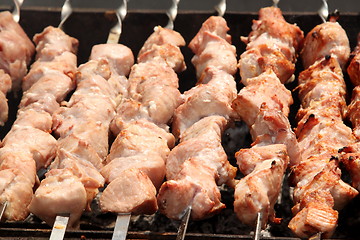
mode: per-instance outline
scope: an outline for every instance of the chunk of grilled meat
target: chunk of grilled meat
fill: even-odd
[[[247,45],[246,51],[241,55],[238,65],[243,85],[247,85],[247,79],[255,77],[270,69],[275,73],[282,83],[292,80],[292,76],[295,70],[295,64],[298,50],[299,50],[304,36],[300,28],[295,25],[286,22],[280,9],[275,7],[260,8],[259,15],[259,20],[253,20],[252,31],[247,38],[243,37],[241,38]]]

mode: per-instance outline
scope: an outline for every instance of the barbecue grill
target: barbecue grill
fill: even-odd
[[[116,17],[114,13],[90,9],[76,9],[64,25],[65,32],[79,40],[78,64],[86,62],[90,54],[90,50],[93,45],[106,42],[109,30],[116,22]],[[223,187],[222,192],[222,198],[227,208],[214,217],[200,221],[190,221],[187,232],[186,239],[251,239],[254,228],[242,224],[236,217],[232,209],[233,199],[233,190]],[[123,23],[123,30],[120,42],[133,50],[135,56],[147,38],[153,31],[156,25],[166,26],[168,19],[165,12],[145,10],[130,10]],[[151,216],[133,216],[130,225],[127,237],[131,239],[175,239],[179,222],[168,219],[157,213]],[[79,230],[66,230],[65,239],[110,239],[116,218],[115,214],[101,213],[94,204],[93,211],[83,214]],[[50,236],[51,228],[34,216],[30,215],[24,222],[0,222],[0,239],[46,239]],[[60,16],[60,9],[54,9],[32,8],[28,7],[21,10],[20,24],[30,37],[40,32],[48,25],[58,26]],[[282,224],[270,224],[264,232],[262,239],[296,239],[287,227],[288,223],[292,216],[291,211],[293,204],[290,198],[289,188],[285,177],[281,201],[275,206],[277,217],[283,218]],[[333,237],[337,239],[357,239],[359,234],[357,228],[360,224],[360,201],[358,196],[340,212],[339,225]],[[229,26],[233,41],[239,56],[245,49],[245,45],[240,40],[240,36],[247,36],[251,29],[252,20],[257,18],[257,13],[226,11],[225,18]],[[215,12],[205,12],[183,11],[179,10],[174,26],[175,30],[182,34],[188,44],[200,28],[202,23]],[[247,127],[241,123],[235,123],[233,127],[227,130],[223,138],[223,145],[228,154],[230,162],[235,166],[234,154],[239,148],[250,147],[251,139]],[[297,23],[306,35],[315,25],[322,23],[317,13],[295,13],[285,12],[284,16],[289,23]],[[340,16],[338,21],[347,32],[352,50],[355,46],[358,32],[360,32],[360,15],[348,13]],[[182,49],[188,69],[179,75],[180,88],[181,92],[191,88],[196,82],[195,70],[190,61],[192,54],[189,48],[185,47]],[[8,123],[0,129],[1,140],[6,134],[15,118],[19,98],[10,94],[9,99],[10,110]],[[294,103],[291,107],[290,122],[295,123],[294,118],[299,105],[295,91],[294,93]],[[297,63],[296,76],[302,69],[301,62]],[[293,90],[297,83],[289,83],[286,87]],[[348,180],[344,170],[344,181]],[[345,75],[345,79],[349,83],[348,76]],[[240,76],[236,76],[238,83]],[[349,87],[350,94],[353,87]]]

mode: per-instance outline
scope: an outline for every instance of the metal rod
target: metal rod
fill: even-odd
[[[184,240],[185,238],[187,228],[191,213],[191,206],[189,206],[186,211],[183,217],[182,218],[178,231],[177,235],[176,240]]]
[[[116,222],[115,224],[114,231],[112,236],[112,240],[125,240],[126,238],[129,224],[131,215],[131,213],[119,213],[117,216]]]
[[[218,4],[214,7],[218,14],[218,16],[219,16],[223,17],[225,13],[226,9],[226,0],[220,0],[219,4]]]
[[[108,36],[107,43],[118,43],[122,32],[122,23],[127,14],[127,4],[129,0],[122,0],[122,5],[117,9],[115,13],[117,18],[117,24],[113,27],[111,28]]]
[[[69,218],[69,215],[64,214],[62,215],[57,215],[53,226],[49,240],[62,240],[64,237]]]
[[[280,0],[273,0],[273,5],[274,7],[278,7],[278,2],[279,4]]]
[[[0,210],[0,221],[2,219],[8,203],[6,200],[2,205],[1,203]]]
[[[257,214],[256,225],[255,232],[253,240],[260,240],[261,238],[261,232],[262,220],[263,214],[264,213],[260,212]]]
[[[58,24],[58,28],[62,29],[65,22],[69,17],[72,13],[72,9],[71,5],[70,0],[65,0],[65,1],[62,7],[61,12],[61,21],[59,25]]]
[[[323,4],[321,7],[318,11],[318,13],[324,23],[326,22],[328,17],[329,13],[328,7],[327,0],[322,0]]]
[[[178,5],[180,1],[181,0],[172,0],[172,4],[171,6],[166,13],[169,19],[167,25],[166,24],[165,28],[172,29],[174,28],[174,22],[176,18],[178,10]]]
[[[320,232],[317,233],[309,238],[309,240],[321,240],[322,233]]]
[[[13,12],[12,11],[13,18],[15,22],[19,22],[20,18],[20,8],[22,5],[24,0],[13,0],[13,2],[15,6]]]

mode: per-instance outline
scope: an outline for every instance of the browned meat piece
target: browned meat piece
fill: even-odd
[[[40,79],[44,76],[51,73],[65,74],[72,78],[76,70],[77,60],[76,55],[71,52],[64,52],[59,55],[55,56],[50,60],[45,58],[43,59],[39,59],[31,65],[30,71],[24,78],[22,82],[22,91],[26,91]]]
[[[140,56],[148,51],[153,49],[154,46],[160,46],[168,44],[179,47],[185,45],[185,41],[181,35],[177,32],[170,29],[164,28],[160,27],[162,26],[158,26],[154,28],[154,33],[150,35],[146,41],[145,42],[138,55],[139,56]]]
[[[33,39],[36,45],[36,59],[40,61],[46,59],[49,61],[55,57],[61,55],[65,52],[69,52],[76,53],[78,48],[78,40],[67,35],[60,29],[50,26],[44,29],[41,33],[35,35]]]
[[[286,22],[284,18],[280,9],[275,7],[266,7],[259,10],[259,20],[256,20],[253,22],[252,31],[248,37],[248,41],[250,43],[264,33],[269,35],[270,37],[279,39],[283,42],[289,45],[294,47],[295,51],[298,51],[301,46],[303,38],[303,32],[294,24],[290,24]]]
[[[226,22],[222,17],[218,17],[212,16],[203,23],[201,28],[197,34],[192,40],[189,45],[189,47],[195,54],[192,61],[196,69],[197,76],[199,80],[197,81],[200,83],[205,76],[204,75],[208,67],[218,68],[231,75],[235,74],[237,70],[236,63],[236,51],[235,47],[231,43],[231,37],[226,33],[229,29]]]
[[[333,56],[338,62],[340,66],[344,69],[350,55],[350,50],[349,41],[346,34],[345,30],[341,27],[339,23],[335,22],[325,22],[325,23],[318,25],[310,31],[307,35],[305,39],[303,48],[301,52],[302,61],[303,61],[304,68],[308,68],[318,60],[323,58],[328,55]]]
[[[238,113],[239,117],[249,126],[253,125],[256,119],[259,114],[261,105],[265,102],[269,109],[272,109],[283,112],[284,116],[288,116],[289,112],[289,107],[293,102],[292,96],[290,91],[285,88],[285,87],[279,80],[272,70],[268,70],[257,77],[251,78],[247,80],[248,85],[240,90],[236,99],[232,102],[232,106],[234,110]]]
[[[33,53],[34,55],[35,48],[33,44],[19,24],[15,22],[11,13],[7,11],[2,11],[0,14],[0,30],[1,28],[0,37],[0,69],[4,69],[5,73],[9,74],[12,80],[12,89],[16,91],[20,90],[22,78],[26,75],[27,71],[27,67],[31,60]]]
[[[153,34],[149,36],[144,45],[140,51],[137,59],[139,63],[149,62],[156,61],[160,61],[164,62],[171,68],[177,72],[185,71],[186,67],[183,56],[179,48],[180,47],[185,45],[185,41],[182,36],[178,33],[174,31],[157,26],[154,30]]]
[[[209,32],[204,32],[202,42],[205,46],[201,52],[197,49],[191,49],[195,52],[198,52],[198,55],[193,55],[192,62],[196,69],[196,75],[200,80],[205,77],[203,76],[206,69],[210,67],[219,69],[233,76],[237,71],[237,62],[235,57],[236,55],[236,50],[234,46],[230,44],[224,39],[216,35]]]
[[[141,170],[129,168],[112,181],[110,183],[103,192],[100,198],[100,206],[102,211],[109,212],[117,212],[139,214],[152,214],[157,211],[156,190],[152,182],[149,178],[147,174]]]
[[[351,58],[351,60],[348,67],[347,68],[347,72],[353,85],[356,86],[360,85],[360,43],[360,34],[358,34],[357,45],[353,51],[350,56]]]
[[[360,191],[360,171],[359,173],[360,165],[360,143],[358,142],[353,144],[352,144],[341,149],[341,160],[344,164],[346,168],[349,172],[351,176],[352,184],[353,187]]]
[[[283,178],[289,159],[284,145],[270,145],[271,147],[266,146],[262,147],[254,147],[248,150],[250,152],[255,151],[256,157],[251,153],[250,153],[255,161],[251,164],[256,166],[249,171],[247,168],[246,172],[251,172],[240,180],[235,189],[235,193],[234,210],[240,220],[249,225],[255,225],[257,217],[257,214],[261,212],[263,214],[262,225],[263,229],[266,225],[268,220],[275,221],[274,207],[281,189]],[[249,159],[245,159],[250,155],[246,154],[238,153],[237,158],[239,167],[243,161],[249,161]],[[269,157],[265,151],[270,151]]]
[[[306,238],[317,232],[322,232],[322,237],[327,238],[331,236],[335,230],[337,224],[338,216],[338,212],[330,208],[332,207],[322,203],[325,201],[321,201],[321,203],[313,202],[309,203],[308,207],[301,210],[289,223],[289,227],[298,237]]]
[[[260,163],[265,160],[272,159],[284,159],[288,158],[286,148],[286,146],[282,144],[270,144],[272,145],[261,146],[257,146],[252,148],[246,149],[240,149],[235,155],[239,169],[244,175],[247,175],[251,173],[255,168],[258,163]],[[288,160],[284,162],[288,163]]]
[[[17,169],[15,167],[10,169],[2,169],[0,172],[0,189],[1,193],[0,197],[0,201],[3,202],[7,201],[7,206],[4,213],[3,217],[6,219],[10,219],[14,221],[19,221],[23,220],[28,216],[29,212],[27,207],[31,200],[33,193],[33,183]],[[17,200],[10,201],[10,199],[15,199]]]
[[[87,195],[84,186],[77,177],[72,174],[72,172],[66,169],[53,169],[46,173],[46,178],[41,183],[39,187],[36,191],[32,200],[29,206],[29,210],[36,215],[42,218],[48,224],[52,226],[55,220],[56,215],[71,212],[68,226],[72,226],[76,225],[86,206],[87,202]]]
[[[360,111],[359,112],[360,102],[360,87],[355,87],[353,90],[352,94],[352,98],[351,102],[348,107],[347,116],[351,122],[352,123],[353,131],[354,136],[359,140],[360,140],[360,115],[359,117]]]
[[[226,119],[230,119],[231,117],[236,116],[231,106],[232,101],[236,98],[236,84],[232,76],[221,70],[215,68],[209,67],[205,72],[204,84],[200,84],[186,92],[184,94],[185,101],[175,111],[172,127],[173,127],[173,132],[176,137],[180,136],[185,130],[205,116],[216,115],[224,116]]]
[[[132,53],[130,49],[124,45],[118,44],[99,44],[92,47],[90,58],[92,60],[96,60],[105,59],[109,63],[111,73],[116,75],[120,75],[127,76],[129,73],[131,68],[134,63],[134,58]]]
[[[284,18],[280,9],[275,7],[269,7],[263,8],[259,11],[259,20],[253,20],[252,31],[247,38],[241,38],[247,45],[247,49],[241,56],[238,64],[243,84],[248,86],[247,79],[250,78],[256,77],[269,69],[272,69],[282,83],[293,80],[293,74],[295,70],[296,55],[303,41],[303,32],[295,25],[287,23]]]
[[[204,38],[207,34],[208,33],[218,36],[223,39],[225,39],[230,45],[231,43],[231,37],[227,32],[229,31],[229,27],[228,27],[225,19],[221,17],[213,16],[211,16],[203,23],[200,29],[196,35],[191,41],[189,44],[189,48],[195,53],[193,54],[199,55],[206,47],[206,41]]]

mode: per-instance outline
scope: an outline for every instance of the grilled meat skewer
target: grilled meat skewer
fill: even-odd
[[[262,216],[260,225],[264,229],[269,219],[273,222],[278,222],[273,208],[281,191],[283,177],[288,165],[292,166],[301,161],[301,153],[294,133],[288,120],[289,108],[293,101],[291,93],[283,84],[293,78],[296,59],[303,37],[303,32],[296,26],[286,22],[279,8],[273,7],[267,7],[259,10],[259,19],[253,22],[252,31],[247,38],[242,38],[247,44],[246,51],[240,56],[239,65],[241,80],[245,87],[240,90],[237,97],[231,105],[244,122],[249,126],[253,141],[252,148],[239,150],[235,155],[240,171],[246,176],[238,182],[235,188],[235,195],[234,210],[241,221],[249,225],[255,225],[259,214]]]
[[[349,201],[357,195],[358,191],[341,180],[341,172],[338,166],[338,150],[353,143],[355,139],[350,129],[343,122],[346,105],[345,98],[346,88],[342,72],[349,56],[349,42],[345,32],[337,22],[326,22],[317,26],[306,36],[303,49],[301,54],[305,69],[299,76],[299,95],[301,102],[301,108],[297,114],[298,124],[296,133],[303,156],[303,160],[292,169],[292,178],[294,186],[294,197],[293,218],[289,224],[290,229],[297,235],[301,237],[309,237],[319,232],[325,237],[330,237],[336,228],[338,217],[338,210],[342,209]]]
[[[166,162],[166,175],[167,181],[163,183],[159,191],[158,198],[159,210],[168,217],[172,219],[180,219],[191,207],[191,219],[201,219],[212,216],[225,207],[221,200],[220,192],[217,186],[225,183],[234,187],[234,178],[237,170],[228,163],[226,154],[221,145],[221,136],[229,121],[235,115],[230,105],[236,94],[236,85],[232,75],[236,72],[235,48],[231,44],[231,37],[226,33],[229,29],[224,18],[212,16],[206,20],[197,34],[188,45],[195,54],[192,61],[195,66],[198,78],[198,85],[183,94],[184,102],[176,109],[172,126],[174,135],[180,139],[180,143],[171,151]],[[223,51],[218,51],[219,47]]]

